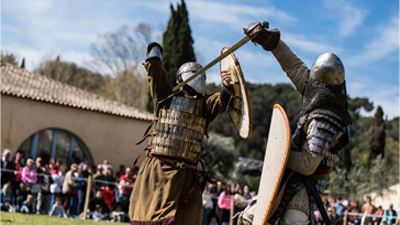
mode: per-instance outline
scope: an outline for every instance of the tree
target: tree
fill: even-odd
[[[1,51],[1,62],[9,63],[17,66],[18,64],[18,60],[16,56],[12,53],[4,51]]]
[[[121,103],[135,107],[142,110],[146,110],[148,101],[148,88],[145,71],[142,64],[147,45],[151,41],[152,33],[151,27],[143,23],[134,28],[130,28],[123,26],[116,31],[107,33],[100,36],[97,42],[90,46],[90,52],[93,58],[92,64],[94,68],[105,76],[106,83],[103,89],[103,95],[110,99],[117,101]]]
[[[383,111],[382,109],[379,105],[374,116],[375,119],[374,124],[371,128],[368,134],[368,140],[367,138],[368,145],[370,149],[371,150],[370,155],[368,162],[370,162],[367,164],[370,164],[371,160],[376,158],[379,154],[380,155],[384,158],[385,140],[386,136],[385,131],[385,124],[383,118]]]
[[[33,71],[42,75],[47,76],[53,79],[79,88],[93,93],[100,94],[100,89],[104,84],[104,80],[100,74],[91,71],[85,68],[79,67],[74,63],[65,62],[61,61],[59,56],[54,60],[46,59],[37,66]]]
[[[191,61],[196,61],[195,54],[193,48],[193,40],[191,36],[191,31],[188,20],[188,12],[184,0],[182,0],[180,5],[178,4],[176,11],[172,5],[170,5],[171,11],[171,16],[168,23],[167,29],[163,35],[163,63],[168,75],[168,79],[171,85],[175,86],[176,82],[176,74],[179,68],[183,63]]]
[[[235,161],[234,154],[234,140],[230,137],[224,137],[214,133],[211,133],[208,142],[205,146],[204,152],[201,158],[204,162],[205,165],[211,176],[218,180],[222,180],[223,182],[227,182],[234,168],[233,162]]]

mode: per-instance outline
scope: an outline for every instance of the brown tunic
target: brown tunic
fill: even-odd
[[[195,177],[191,169],[180,169],[166,164],[155,158],[146,158],[140,168],[131,198],[129,212],[132,225],[144,225],[148,224],[155,225],[180,224],[200,224],[202,213],[202,199],[200,185],[196,185],[194,193],[190,201],[185,206],[178,200],[186,195],[193,185]],[[150,84],[150,90],[154,105],[154,116],[157,117],[160,108],[168,109],[171,101],[171,98],[160,103],[159,102],[172,94],[172,87],[168,82],[166,72],[162,64],[161,60],[155,58],[148,61],[145,65],[148,75],[148,80]],[[224,112],[225,108],[220,99],[220,94],[216,93],[215,95],[204,95],[205,107],[204,115],[210,123],[216,116]],[[156,126],[153,126],[154,132]]]

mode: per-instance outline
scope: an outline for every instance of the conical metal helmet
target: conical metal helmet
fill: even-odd
[[[331,53],[324,53],[317,58],[312,65],[310,75],[313,80],[319,82],[326,84],[333,85],[338,85],[343,83],[345,79],[344,68],[344,67],[341,61],[335,54]]]
[[[179,68],[176,76],[177,80],[177,84],[179,84],[186,80],[203,67],[199,64],[195,62],[188,62],[186,63],[185,63]],[[192,88],[198,93],[200,94],[204,94],[206,83],[206,73],[204,72],[186,84],[188,85]]]

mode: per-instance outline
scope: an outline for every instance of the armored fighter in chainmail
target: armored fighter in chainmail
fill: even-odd
[[[279,30],[265,30],[260,23],[251,23],[245,32],[252,41],[259,44],[267,51],[271,51],[302,97],[303,102],[297,129],[292,138],[284,179],[288,180],[283,196],[275,212],[267,220],[269,224],[273,224],[279,219],[279,224],[313,224],[312,212],[315,207],[316,200],[324,190],[326,174],[328,175],[337,154],[349,141],[349,131],[348,127],[352,122],[347,110],[348,106],[347,101],[344,68],[340,59],[334,53],[326,53],[319,56],[312,65],[311,70],[300,60],[280,38]],[[253,216],[252,207],[247,208],[241,216],[240,223],[251,224]]]
[[[198,168],[197,164],[203,150],[203,138],[207,136],[208,125],[220,114],[226,111],[228,103],[231,98],[230,91],[231,75],[226,71],[221,71],[222,79],[222,85],[221,92],[210,95],[204,94],[206,81],[206,74],[204,73],[192,80],[178,91],[173,93],[171,86],[168,82],[167,75],[162,63],[162,47],[157,43],[150,43],[147,48],[145,67],[147,71],[151,95],[153,99],[155,120],[152,124],[152,129],[144,138],[151,138],[146,149],[147,157],[141,165],[131,198],[129,212],[131,224],[136,225],[200,224],[202,212],[202,189],[198,179],[203,175],[203,182],[210,177]],[[182,65],[179,69],[176,76],[178,84],[184,81],[196,72],[202,68],[198,63],[189,62]]]

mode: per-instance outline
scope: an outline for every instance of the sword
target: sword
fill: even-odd
[[[182,87],[195,78],[199,75],[206,71],[213,66],[232,53],[241,47],[249,41],[250,41],[250,37],[246,36],[243,38],[233,46],[216,58],[198,71],[186,80],[184,81],[180,84],[175,87],[174,87],[172,91],[175,92],[179,90]],[[269,23],[265,21],[262,24],[264,28],[268,29],[269,27]],[[245,32],[246,34],[246,30],[244,28]]]
[[[323,219],[325,224],[327,225],[331,225],[331,222],[323,205],[322,199],[321,198],[319,194],[316,190],[314,181],[311,181],[310,188],[311,189],[310,191],[315,201],[319,211]],[[314,212],[309,212],[312,213]]]

